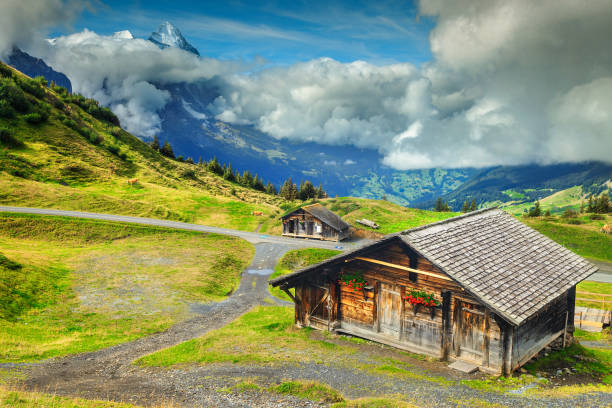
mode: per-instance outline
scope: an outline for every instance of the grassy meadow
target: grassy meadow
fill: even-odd
[[[350,345],[342,346],[310,339],[309,334],[310,330],[296,328],[294,324],[294,312],[292,307],[259,306],[222,328],[209,333],[203,336],[140,358],[136,363],[145,366],[159,366],[164,367],[187,364],[232,363],[255,363],[259,365],[280,363],[323,362],[331,359],[335,361],[356,353],[357,349]]]
[[[586,203],[587,199],[580,186],[575,186],[551,194],[539,200],[542,211],[550,211],[554,213],[562,213],[565,208],[572,208],[576,210],[580,208],[581,203]],[[507,203],[498,203],[502,209],[514,215],[521,215],[526,211],[533,207],[533,202],[517,204],[516,201],[511,201]],[[503,191],[511,200],[524,200],[526,196],[521,193],[510,190]]]
[[[62,397],[48,394],[31,392],[14,390],[10,390],[0,386],[0,408],[139,408],[131,404],[108,401],[96,400],[89,400],[78,398]],[[153,406],[153,408],[171,408],[176,406],[173,403]]]
[[[565,218],[557,216],[527,218],[529,217],[520,217],[521,221],[574,252],[582,256],[602,261],[612,262],[612,235],[601,233],[600,230],[603,225],[612,223],[612,215],[603,215],[604,220],[593,220],[587,215],[582,215],[575,218]]]
[[[344,197],[340,198],[331,198],[319,201],[320,203],[343,218],[347,222],[355,227],[381,234],[385,234],[397,232],[446,219],[460,214],[459,213],[447,212],[437,212],[403,207],[388,201],[380,200],[374,200],[349,197]],[[378,224],[380,228],[376,230],[356,223],[355,220],[365,218]]]
[[[165,329],[174,323],[189,316],[189,303],[222,300],[238,286],[241,271],[250,261],[254,252],[252,245],[236,238],[153,227],[80,219],[12,214],[1,214],[0,222],[0,362],[31,361],[56,356],[94,350],[130,340]]]
[[[576,306],[581,306],[599,309],[612,310],[612,283],[606,283],[590,281],[581,281],[577,286],[577,292],[587,292],[585,293],[577,293]]]

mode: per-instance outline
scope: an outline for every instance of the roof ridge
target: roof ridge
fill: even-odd
[[[484,213],[490,211],[494,210],[499,209],[498,206],[495,206],[487,208],[469,212],[465,214],[463,214],[440,221],[420,226],[405,230],[396,234],[402,235],[406,235],[413,232],[418,231],[443,224],[449,223],[461,219],[467,218]]]

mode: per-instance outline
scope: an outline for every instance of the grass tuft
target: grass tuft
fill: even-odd
[[[268,390],[279,394],[292,395],[297,397],[319,402],[333,403],[345,401],[340,393],[327,385],[311,381],[288,381],[269,388]]]

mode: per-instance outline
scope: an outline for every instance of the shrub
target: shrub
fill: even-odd
[[[21,147],[24,145],[23,144],[20,140],[16,139],[12,131],[6,128],[0,128],[0,143],[1,143],[6,146],[15,147]]]
[[[6,79],[0,81],[0,100],[6,100],[16,111],[24,113],[29,112],[31,108],[31,106],[25,95],[23,91],[15,86],[11,81]]]
[[[30,79],[26,78],[18,78],[16,82],[21,89],[26,92],[36,97],[40,98],[44,97],[45,93],[43,88],[40,83],[35,80]]]
[[[182,174],[182,177],[187,178],[196,179],[196,175],[195,171],[191,169],[186,169],[188,170],[184,170]]]
[[[55,84],[52,86],[52,90],[58,94],[63,97],[65,97],[69,94],[67,89],[64,87]]]
[[[189,164],[194,164],[194,162],[192,158],[190,157],[189,157],[184,161]]]
[[[88,138],[91,143],[95,145],[98,145],[104,140],[103,137],[96,133],[92,131],[90,131]]]
[[[77,124],[71,119],[66,117],[60,120],[66,126],[76,130],[77,128]]]
[[[599,214],[592,214],[588,217],[592,220],[603,220],[606,218],[603,215]]]
[[[34,112],[24,115],[24,117],[25,121],[29,123],[34,125],[39,124],[45,121],[46,119],[38,112]]]
[[[118,146],[111,144],[110,144],[106,147],[109,152],[115,155],[118,155],[120,151],[120,149]]]
[[[47,80],[42,76],[36,76],[33,80],[40,85],[44,87],[48,87],[49,84]]]
[[[15,110],[7,100],[0,100],[0,117],[11,119],[15,117],[17,115],[16,114]]]
[[[565,209],[563,214],[562,217],[565,218],[576,218],[578,215],[578,213],[574,210],[570,208],[566,208],[568,209]]]
[[[566,221],[567,224],[579,225],[582,224],[582,221],[576,218],[571,218]]]
[[[6,78],[11,78],[13,74],[12,69],[11,69],[6,65],[0,62],[0,76],[2,76]]]

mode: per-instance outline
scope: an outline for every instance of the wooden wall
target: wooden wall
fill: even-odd
[[[283,218],[283,235],[288,236],[301,237],[337,241],[346,238],[346,234],[342,234],[320,220],[308,213],[300,209],[295,212]],[[320,231],[316,230],[319,225]]]
[[[402,244],[396,243],[361,256],[440,275],[440,277],[415,274],[402,270],[361,260],[351,260],[338,267],[326,284],[330,294],[331,320],[327,326],[336,330],[350,333],[419,353],[450,359],[464,359],[472,361],[490,371],[499,372],[503,363],[502,332],[492,314],[452,280],[444,279],[445,275],[425,259],[412,252]],[[296,321],[303,325],[324,329],[325,324],[309,316],[308,312],[323,295],[311,295],[314,286],[321,286],[321,281],[315,284],[312,278],[296,288],[301,313],[296,312]],[[442,305],[433,309],[422,306],[417,308],[402,298],[412,289],[424,290],[435,295]],[[338,276],[343,272],[351,273],[360,270],[371,289],[367,290],[352,290],[337,283]],[[481,354],[468,353],[466,348],[473,343]],[[483,312],[475,318],[470,315],[471,308]]]
[[[398,242],[359,255],[362,259],[349,259],[341,265],[328,267],[303,279],[296,287],[296,323],[324,330],[334,330],[349,333],[411,351],[451,360],[461,359],[474,363],[486,371],[497,373],[507,373],[521,366],[547,345],[563,334],[567,318],[567,333],[573,333],[573,322],[575,287],[554,301],[545,309],[518,327],[513,327],[473,297],[465,290],[428,261],[403,244]],[[402,298],[412,289],[423,290],[434,295],[441,305],[433,309],[425,307],[416,308]],[[342,272],[351,273],[361,271],[369,287],[364,290],[352,290],[337,283]],[[382,261],[437,275],[431,276],[420,273],[416,274],[394,267],[374,263],[370,260]]]
[[[512,368],[515,369],[523,365],[542,349],[564,333],[567,314],[568,333],[572,333],[573,325],[570,325],[570,319],[573,320],[573,302],[571,298],[573,289],[570,290],[558,298],[514,330],[512,357]]]

